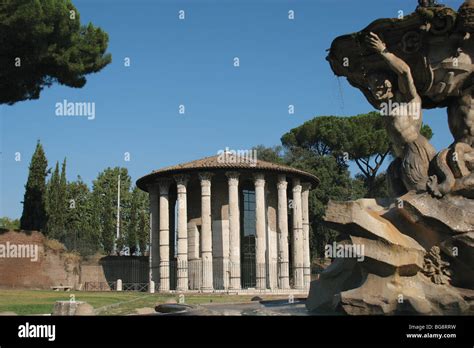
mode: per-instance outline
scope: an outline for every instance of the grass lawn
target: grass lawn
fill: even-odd
[[[76,291],[66,292],[62,292],[38,290],[0,290],[0,312],[14,312],[20,315],[41,314],[51,313],[55,302],[60,300],[69,301],[73,295],[76,301],[85,301],[91,305],[102,315],[123,315],[135,313],[135,308],[152,307],[159,303],[163,303],[170,300],[179,300],[176,294],[150,294],[143,292],[82,292]],[[222,303],[236,303],[249,302],[252,297],[247,295],[243,296],[221,294],[187,294],[185,297],[185,304]]]

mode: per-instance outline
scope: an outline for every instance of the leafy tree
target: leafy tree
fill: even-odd
[[[386,129],[386,118],[375,112],[349,117],[323,116],[315,118],[309,121],[285,134],[282,138],[283,145],[287,147],[298,146],[313,152],[318,155],[333,155],[341,165],[349,160],[354,161],[361,172],[363,181],[367,188],[367,197],[374,197],[382,188],[376,185],[385,185],[385,181],[379,180],[385,176],[378,178],[385,159],[391,155],[391,144]],[[424,125],[422,129],[422,134],[429,139],[433,136],[430,126]]]
[[[142,191],[137,187],[134,188],[131,194],[131,202],[128,221],[126,225],[126,240],[125,245],[129,250],[130,255],[137,254],[138,251],[143,254],[146,248],[148,242],[149,232],[148,198],[146,193]]]
[[[47,160],[41,143],[38,141],[29,166],[29,172],[27,182],[25,188],[25,192],[23,204],[23,210],[20,222],[21,229],[26,230],[35,230],[42,231],[46,225],[47,219],[45,203],[46,205],[46,177],[48,173],[47,166]]]
[[[126,235],[126,245],[129,250],[129,254],[132,255],[136,253],[138,245],[137,235],[138,225],[138,221],[139,217],[138,214],[139,210],[138,203],[138,196],[135,188],[132,193],[131,200],[130,214],[130,218],[129,222],[127,226]]]
[[[121,240],[115,241],[116,237],[117,200],[118,178],[120,173],[121,191],[121,222],[127,221],[130,202],[130,193],[131,179],[126,168],[114,167],[116,168],[108,168],[99,173],[98,177],[93,181],[93,198],[95,207],[98,217],[98,222],[102,247],[106,253],[111,253],[114,248],[114,243],[117,242],[117,250],[122,250],[125,241],[123,231],[126,231],[126,224],[121,223]]]
[[[3,217],[1,218],[0,219],[0,228],[10,230],[20,229],[20,223],[19,219],[12,219],[8,217]]]
[[[87,26],[81,25],[79,13],[70,0],[1,0],[0,5],[0,45],[2,52],[0,56],[0,103],[14,104],[19,101],[31,99],[38,99],[43,88],[58,83],[71,87],[80,88],[86,84],[86,74],[98,72],[111,62],[111,55],[105,53],[108,45],[108,36],[105,32],[89,23]]]
[[[255,150],[257,154],[257,159],[269,162],[284,164],[283,153],[283,147],[278,145],[276,146],[270,147],[266,147],[263,145],[254,146],[252,150]]]
[[[70,250],[75,250],[84,255],[94,254],[98,251],[104,251],[110,254],[116,242],[118,251],[130,250],[130,254],[142,254],[146,251],[149,239],[149,204],[148,195],[135,186],[131,192],[131,179],[126,168],[108,168],[101,172],[93,183],[93,189],[92,193],[79,175],[76,181],[68,182],[66,178],[66,159],[62,162],[61,171],[57,162],[46,185],[46,177],[51,170],[47,170],[47,161],[42,146],[38,140],[35,152],[30,163],[30,171],[25,193],[24,208],[21,221],[22,229],[33,229],[42,230],[45,234],[62,242]],[[120,174],[120,227],[121,235],[119,241],[115,241],[117,217],[117,185]],[[18,228],[21,223],[17,220],[11,220],[5,217],[0,220],[0,227],[6,229]]]
[[[143,204],[146,205],[147,209],[142,209],[139,214],[138,229],[137,235],[139,248],[141,255],[145,255],[144,254],[147,249],[147,246],[149,242],[150,222],[150,216],[148,212],[148,208],[149,204],[148,199],[148,195],[144,192],[140,193],[143,197]]]
[[[79,175],[77,180],[67,184],[67,198],[66,221],[66,233],[65,244],[68,249],[77,251],[84,255],[90,255],[95,253],[100,250],[100,237],[97,217],[95,213],[96,207],[93,200],[92,194],[87,186],[82,180]]]

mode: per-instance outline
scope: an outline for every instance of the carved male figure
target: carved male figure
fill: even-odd
[[[373,96],[379,103],[381,109],[385,103],[395,103],[399,105],[415,104],[420,107],[407,107],[408,114],[392,113],[385,115],[387,119],[387,131],[391,139],[396,157],[400,159],[402,168],[401,173],[401,178],[407,190],[425,190],[429,178],[428,171],[430,162],[436,153],[434,148],[420,132],[422,124],[422,117],[421,98],[416,89],[410,68],[404,61],[388,51],[384,42],[374,33],[370,33],[367,38],[367,44],[377,52],[386,62],[398,79],[392,82],[389,72],[382,71],[369,73],[367,77],[370,90]]]

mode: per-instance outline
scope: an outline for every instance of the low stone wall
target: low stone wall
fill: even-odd
[[[41,232],[12,231],[0,230],[0,288],[49,289],[56,287],[70,287],[76,290],[110,290],[109,284],[121,278],[123,283],[148,283],[148,257],[106,256],[97,255],[83,258],[76,254],[67,252],[62,244],[53,240],[48,240]]]
[[[99,263],[101,257],[95,256],[87,259],[83,259],[81,263],[81,290],[95,290],[95,289],[103,291],[106,290],[110,290],[107,279],[106,279],[103,267]]]
[[[50,241],[45,238],[43,234],[35,231],[31,232],[26,232],[6,231],[0,231],[0,287],[5,288],[20,288],[49,289],[54,286],[69,286],[74,288],[78,288],[80,281],[80,257],[75,254],[65,252],[61,244],[54,241]]]

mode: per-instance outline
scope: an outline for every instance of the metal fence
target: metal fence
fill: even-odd
[[[123,283],[137,283],[137,284],[149,282],[149,262],[147,257],[123,256],[109,256],[101,259],[100,262],[104,271],[105,278],[110,282],[116,281],[117,279],[121,279]]]
[[[241,289],[277,289],[282,287],[281,282],[280,275],[282,271],[280,264],[276,262],[259,264],[251,260],[247,260],[242,263],[233,263],[228,260],[218,259],[208,262],[198,259],[199,260],[161,262],[160,265],[153,268],[153,276],[158,290],[160,287],[160,272],[165,271],[169,278],[169,286],[165,287],[171,290],[180,289],[179,284],[179,278],[185,278],[187,269],[187,283],[180,285],[185,285],[188,290],[201,290],[206,284],[205,278],[209,278],[212,271],[212,287],[216,290],[227,290],[233,288],[232,277],[241,278],[238,284]],[[292,268],[288,270],[289,283],[294,286],[294,273]],[[301,277],[304,278],[304,271],[302,266],[300,266],[301,272]]]
[[[300,288],[308,286],[305,276],[311,271],[302,267],[293,267],[287,264],[285,268],[281,263],[273,262],[257,265],[254,259],[247,259],[240,263],[233,263],[226,259],[213,258],[213,261],[206,262],[201,259],[185,261],[158,262],[154,264],[151,271],[156,290],[202,290],[208,288],[219,290],[253,289],[260,290],[267,289],[271,290],[283,288],[281,276],[285,271],[288,275],[288,283],[291,288]],[[85,282],[82,288],[87,291],[99,291],[116,290],[116,283],[119,278],[122,282],[122,291],[148,291],[150,271],[148,257],[125,257],[111,256],[101,259],[100,263],[103,268],[105,277],[107,282]],[[294,275],[298,273],[298,278],[303,280],[296,284]],[[165,284],[159,284],[164,278]]]

